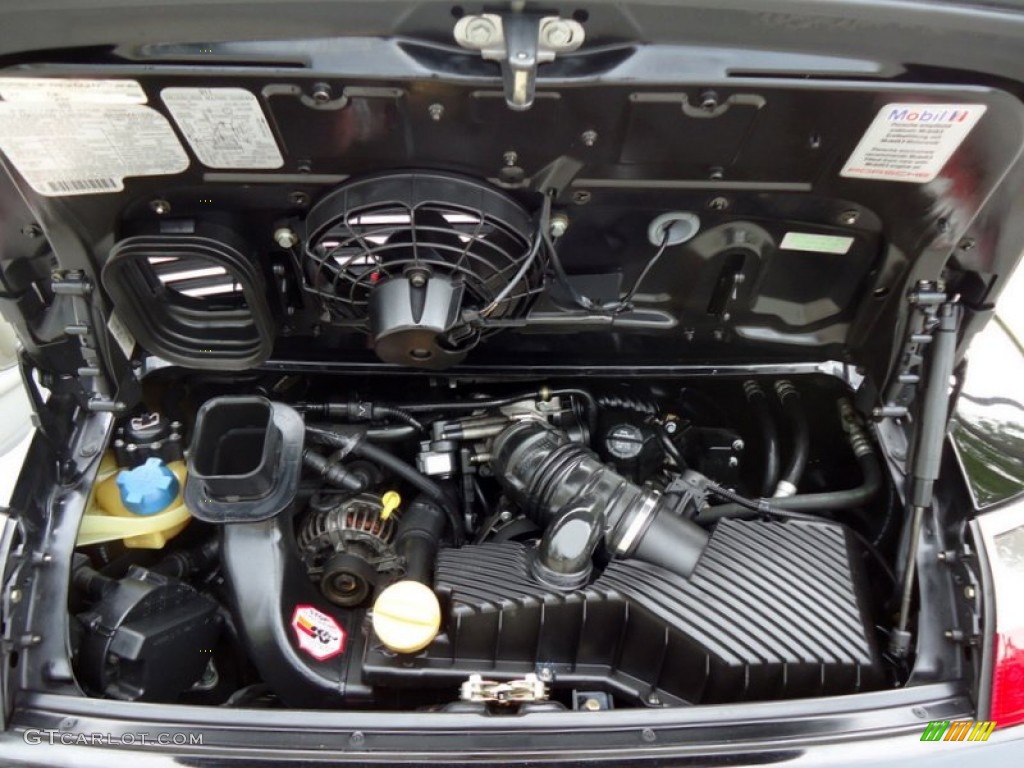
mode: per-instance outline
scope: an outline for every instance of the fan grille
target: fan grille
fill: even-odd
[[[438,174],[397,174],[360,180],[336,189],[310,213],[304,271],[308,287],[332,318],[345,324],[366,324],[370,293],[384,281],[416,271],[446,277],[464,288],[463,307],[481,309],[489,304],[517,274],[531,246],[532,226],[529,215],[512,199],[494,189],[473,180]],[[491,316],[510,318],[524,313],[532,297],[543,289],[542,268],[538,260]]]

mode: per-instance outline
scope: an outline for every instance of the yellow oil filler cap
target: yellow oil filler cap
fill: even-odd
[[[401,498],[400,494],[394,491],[387,491],[381,498],[382,508],[380,514],[380,519],[384,521],[388,520],[392,514],[401,504]]]
[[[439,600],[431,588],[421,583],[411,580],[403,580],[388,586],[374,602],[372,623],[375,634],[388,649],[400,653],[415,653],[428,646],[439,633],[441,616]]]

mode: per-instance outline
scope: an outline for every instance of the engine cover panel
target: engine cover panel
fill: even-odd
[[[425,652],[414,657],[397,657],[372,643],[367,652],[363,675],[370,684],[455,686],[474,672],[496,679],[511,679],[548,667],[559,683],[595,685],[624,696],[667,703],[711,703],[846,694],[878,687],[883,678],[867,615],[858,598],[846,532],[834,525],[724,520],[717,526],[690,580],[638,561],[612,561],[595,581],[581,590],[560,594],[535,582],[529,572],[529,548],[511,541],[445,550],[439,554],[435,585],[447,608],[446,629]]]

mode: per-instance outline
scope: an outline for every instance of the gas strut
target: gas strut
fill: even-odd
[[[935,323],[930,346],[930,363],[923,385],[923,401],[920,408],[920,418],[908,487],[908,501],[912,508],[906,558],[899,587],[900,604],[897,624],[890,637],[889,651],[896,658],[905,658],[910,651],[911,635],[908,629],[915,579],[917,554],[925,512],[931,507],[934,495],[934,484],[938,478],[949,413],[949,384],[954,368],[958,331],[962,315],[962,307],[940,294],[926,294],[933,300],[941,296],[935,315]]]

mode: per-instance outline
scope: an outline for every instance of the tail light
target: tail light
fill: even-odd
[[[978,525],[989,563],[993,586],[993,599],[991,603],[995,610],[990,710],[987,719],[996,722],[998,729],[1024,723],[1024,601],[1021,597],[1024,592],[1024,499],[978,517]]]

